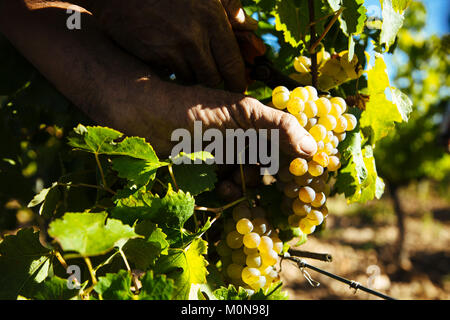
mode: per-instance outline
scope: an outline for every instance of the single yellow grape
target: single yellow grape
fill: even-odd
[[[308,165],[306,160],[301,158],[296,158],[290,163],[289,170],[290,173],[295,176],[301,176],[305,174],[308,170]]]
[[[318,121],[319,124],[325,127],[327,131],[333,130],[336,126],[336,119],[334,116],[327,114],[328,115],[321,116]]]
[[[335,156],[330,156],[329,159],[328,170],[334,172],[332,171],[336,171],[340,168],[341,164],[339,158]]]
[[[311,100],[308,100],[305,104],[304,112],[307,116],[308,118],[312,118],[316,116],[317,114],[317,107],[315,102]]]
[[[344,99],[340,97],[334,97],[330,99],[330,102],[335,104],[339,105],[342,112],[343,114],[347,109],[347,105]]]
[[[333,103],[332,104],[329,114],[333,116],[337,119],[342,113],[341,107],[337,104]]]
[[[253,290],[257,291],[266,286],[266,282],[267,280],[265,276],[260,276],[257,280],[249,284],[249,285]]]
[[[269,229],[270,226],[268,222],[265,218],[261,218],[254,218],[256,219],[252,220],[252,223],[254,227],[253,232],[258,233],[256,234],[262,235],[266,233]]]
[[[273,242],[271,238],[267,236],[262,236],[261,239],[260,243],[258,247],[259,251],[261,252],[265,252],[273,249]]]
[[[311,205],[314,207],[318,208],[325,204],[326,200],[326,197],[324,193],[322,192],[317,192],[316,195],[315,199],[312,201]]]
[[[260,242],[260,237],[257,233],[253,232],[246,234],[243,238],[243,243],[246,247],[251,248],[257,248]]]
[[[236,225],[236,229],[240,234],[244,235],[248,233],[252,232],[253,228],[253,224],[252,223],[249,219],[245,218],[243,218],[239,220]]]
[[[301,112],[299,113],[295,115],[294,115],[297,119],[299,123],[302,127],[304,127],[306,126],[308,122],[308,118],[306,114],[303,112]]]
[[[310,220],[306,219],[308,218],[304,218],[300,221],[299,226],[300,230],[305,234],[310,234],[314,232],[316,227],[315,225],[311,224]]]
[[[312,180],[312,178],[308,173],[302,176],[299,176],[294,178],[294,182],[296,183],[298,187],[302,186],[306,186],[310,184]]]
[[[280,86],[273,89],[272,94],[272,102],[276,108],[281,110],[286,108],[287,103],[289,100],[290,95],[290,91],[286,87]]]
[[[227,273],[230,278],[235,279],[240,279],[242,274],[243,267],[244,266],[233,263],[231,263],[227,268]]]
[[[273,249],[276,253],[280,254],[283,250],[284,244],[283,246],[283,242],[280,239],[276,237],[272,237],[273,245]]]
[[[346,136],[346,134],[347,133],[343,132],[339,134],[335,132],[336,137],[338,138],[339,142],[343,142],[341,141],[345,140]]]
[[[326,217],[327,219],[328,214],[328,210],[327,206],[324,206],[320,208],[320,210],[325,220]]]
[[[244,246],[243,249],[244,253],[248,256],[248,255],[255,254],[259,252],[257,248],[248,248]]]
[[[322,125],[318,124],[315,124],[309,131],[309,132],[313,137],[316,141],[320,141],[324,139],[325,139],[327,132],[326,128]]]
[[[268,265],[268,266],[276,264],[278,259],[278,254],[273,250],[268,250],[270,251],[262,252],[261,255],[262,261],[264,265]]]
[[[287,111],[292,114],[295,115],[304,110],[304,104],[303,100],[298,97],[291,97],[287,103],[286,108],[287,106]]]
[[[295,199],[292,204],[292,209],[295,215],[297,215],[301,217],[306,216],[311,210],[311,206],[308,204],[303,202],[299,199]]]
[[[261,274],[260,272],[261,271],[256,268],[245,267],[242,271],[241,276],[242,279],[245,283],[249,284],[253,282],[258,280]]]
[[[306,103],[309,99],[309,94],[308,90],[303,87],[296,87],[291,93],[291,97],[297,97],[301,99]]]
[[[261,267],[262,263],[262,261],[261,257],[259,253],[255,253],[255,254],[248,255],[246,258],[246,262],[245,262],[247,266],[253,268],[257,268]]]
[[[310,86],[305,86],[305,90],[306,88],[309,94],[309,100],[311,100],[316,101],[318,98],[318,93],[316,89],[314,87]]]
[[[306,187],[301,187],[298,193],[299,198],[302,202],[307,203],[311,203],[315,198],[315,192],[311,187],[305,186]]]
[[[311,65],[311,59],[305,56],[299,56],[294,59],[294,68],[297,72],[302,73],[307,73],[311,71],[309,69]]]
[[[223,257],[227,256],[231,256],[232,252],[232,251],[229,247],[225,242],[221,240],[216,247],[216,250],[219,255]]]
[[[321,212],[322,211],[317,210],[313,209],[315,210],[311,210],[311,212],[307,215],[306,219],[309,220],[309,223],[315,225],[315,226],[320,225],[323,221],[323,216]]]
[[[318,121],[316,117],[314,117],[309,119],[308,120],[307,124],[304,128],[306,129],[305,130],[309,131],[313,126],[317,124]]]
[[[228,234],[226,238],[226,242],[229,247],[233,249],[237,249],[241,247],[243,243],[243,236],[239,233],[237,231],[233,231],[229,233]]]
[[[327,167],[329,162],[329,158],[327,154],[324,152],[318,152],[313,156],[313,160],[321,166],[323,167]]]
[[[324,142],[322,141],[318,141],[317,144],[317,153],[322,152],[324,149]]]
[[[354,130],[357,125],[357,121],[356,117],[352,114],[348,113],[344,113],[343,116],[347,121],[347,126],[346,131],[350,131]]]
[[[315,101],[318,110],[317,115],[319,117],[323,117],[327,115],[330,112],[331,108],[331,103],[327,98],[323,97],[322,97]]]
[[[317,177],[323,174],[324,169],[325,168],[313,160],[308,162],[308,171],[311,176],[316,177]]]
[[[342,133],[346,131],[347,127],[347,121],[345,117],[341,116],[340,115],[337,119],[337,124],[334,130],[334,132],[338,133]]]

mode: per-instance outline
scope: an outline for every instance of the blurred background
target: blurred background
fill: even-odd
[[[450,159],[449,148],[450,106],[449,102],[450,90],[449,66],[450,56],[450,7],[447,0],[412,1],[407,12],[403,28],[400,32],[394,54],[385,54],[391,82],[410,97],[414,104],[410,122],[398,126],[397,130],[379,144],[375,151],[379,174],[387,185],[382,199],[362,205],[356,204],[348,205],[343,197],[337,196],[329,200],[330,213],[325,229],[313,236],[302,246],[302,250],[332,254],[334,260],[330,263],[308,260],[311,264],[386,293],[398,299],[450,299]],[[35,194],[69,172],[79,171],[89,177],[93,172],[83,171],[85,163],[82,157],[73,157],[65,143],[67,133],[80,122],[89,126],[89,121],[48,83],[0,34],[0,239],[7,234],[14,233],[19,227],[40,225],[38,212],[26,207]],[[312,278],[322,284],[314,289],[295,266],[285,260],[283,264],[283,279],[292,299],[378,299],[361,292],[354,293],[348,286],[310,271]],[[366,0],[365,7],[374,10],[370,14],[381,16],[379,0]],[[277,44],[272,33],[267,33],[264,40],[276,50]],[[84,207],[81,193],[71,208]],[[71,177],[72,182],[78,177]]]

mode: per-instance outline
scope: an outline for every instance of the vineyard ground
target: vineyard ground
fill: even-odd
[[[320,237],[312,236],[301,248],[307,251],[331,253],[334,261],[330,263],[307,260],[311,264],[365,285],[374,280],[374,288],[398,299],[450,299],[450,201],[431,192],[429,183],[409,187],[401,190],[402,204],[406,212],[406,247],[411,263],[405,270],[399,270],[392,262],[392,249],[397,236],[396,220],[389,197],[369,203],[364,206],[346,204],[344,198],[338,197],[329,201],[330,214],[327,224],[327,230]],[[360,291],[356,293],[346,285],[323,276],[313,271],[309,272],[313,279],[321,283],[318,288],[313,288],[291,262],[285,261],[282,265],[283,269],[282,276],[291,299],[380,299]],[[378,269],[380,272],[378,277],[373,277]]]

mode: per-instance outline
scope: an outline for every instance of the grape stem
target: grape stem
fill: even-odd
[[[311,67],[312,83],[313,87],[317,88],[318,82],[317,57],[317,53],[312,50],[311,49],[316,40],[315,24],[311,24],[315,19],[314,0],[308,0],[309,16],[310,24],[310,43],[311,63]]]
[[[344,7],[341,7],[334,15],[332,19],[328,24],[324,30],[324,31],[320,36],[311,46],[309,50],[309,53],[312,54],[314,53],[316,48],[324,38],[331,28],[341,14],[344,9]]]
[[[215,208],[206,207],[200,206],[195,206],[195,208],[193,209],[200,211],[205,211],[212,212],[218,214],[222,213],[224,211],[229,208],[234,206],[246,200],[247,198],[245,197],[243,197],[221,207]]]

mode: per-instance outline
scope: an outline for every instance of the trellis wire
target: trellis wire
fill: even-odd
[[[379,292],[366,287],[355,281],[347,279],[326,271],[319,268],[311,265],[305,262],[304,260],[297,257],[289,256],[285,256],[281,259],[286,259],[291,261],[296,262],[297,266],[304,272],[303,269],[307,268],[315,271],[320,273],[333,279],[344,283],[348,285],[356,291],[359,290],[363,291],[381,298],[387,300],[397,300],[394,298]],[[304,273],[305,278],[307,279],[309,283],[313,285],[310,280],[312,280],[309,275]]]

